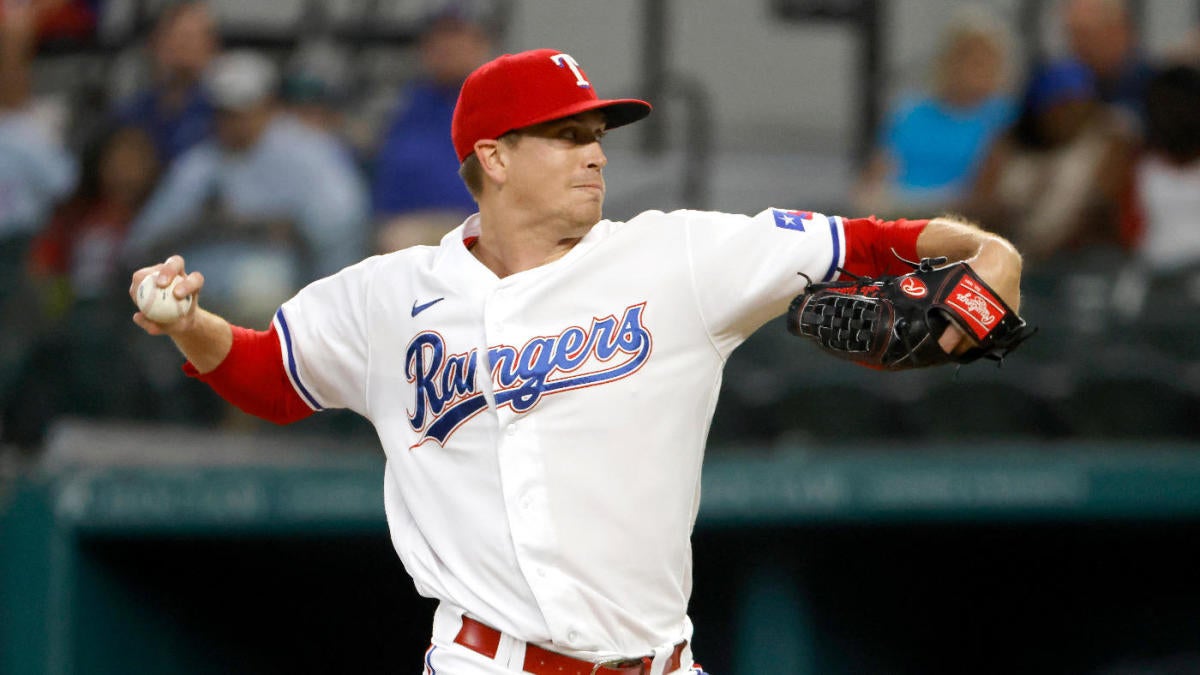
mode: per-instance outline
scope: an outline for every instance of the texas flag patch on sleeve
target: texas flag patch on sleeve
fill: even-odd
[[[805,225],[806,221],[812,221],[813,217],[813,213],[809,211],[786,210],[771,208],[777,228],[788,229],[802,232],[806,231]]]

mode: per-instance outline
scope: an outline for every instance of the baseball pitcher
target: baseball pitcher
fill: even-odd
[[[567,53],[545,49],[498,57],[473,72],[462,87],[452,125],[453,143],[478,211],[434,246],[420,246],[370,258],[308,286],[280,307],[266,332],[234,326],[192,302],[173,323],[156,323],[139,311],[133,320],[150,334],[168,334],[187,358],[185,370],[249,413],[284,424],[328,408],[350,408],[372,421],[386,453],[384,505],[394,546],[420,593],[440,601],[423,667],[428,675],[527,673],[538,675],[699,674],[690,646],[691,533],[699,505],[701,463],[725,360],[754,330],[772,318],[789,312],[793,331],[835,354],[883,369],[1004,356],[1027,332],[1018,316],[1021,258],[1009,242],[969,224],[943,218],[886,222],[772,207],[752,216],[698,211],[645,212],[626,222],[605,221],[605,133],[649,115],[651,105],[634,99],[600,99],[585,69]],[[133,274],[131,294],[148,274],[164,289],[177,277],[175,300],[200,293],[204,278],[176,256]]]

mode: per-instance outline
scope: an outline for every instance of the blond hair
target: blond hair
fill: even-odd
[[[965,42],[976,40],[993,49],[998,56],[1002,65],[1001,81],[1008,75],[1010,56],[1012,52],[1012,34],[1008,26],[993,12],[983,5],[968,5],[955,10],[939,37],[932,67],[931,75],[933,91],[944,92],[954,72],[954,61],[957,48]]]

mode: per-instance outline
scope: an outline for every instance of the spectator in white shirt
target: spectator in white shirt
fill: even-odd
[[[263,306],[272,307],[308,282],[356,262],[365,254],[369,211],[367,185],[338,139],[281,112],[276,103],[278,71],[269,58],[250,52],[233,52],[218,59],[204,81],[217,108],[216,137],[183,154],[169,169],[163,181],[133,225],[126,247],[127,255],[140,260],[164,250],[185,248],[197,269],[229,281],[227,287],[209,285],[209,300],[240,316],[260,313]]]

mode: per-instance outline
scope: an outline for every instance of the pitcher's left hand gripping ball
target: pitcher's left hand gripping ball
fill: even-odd
[[[964,261],[944,266],[946,258],[925,258],[907,275],[876,278],[856,277],[851,280],[809,284],[804,293],[794,299],[788,309],[788,330],[796,336],[812,338],[824,351],[873,368],[896,370],[939,365],[951,362],[968,363],[982,357],[999,361],[1037,330],[1030,327]],[[949,354],[937,342],[951,322],[973,340],[973,346],[959,354]]]

